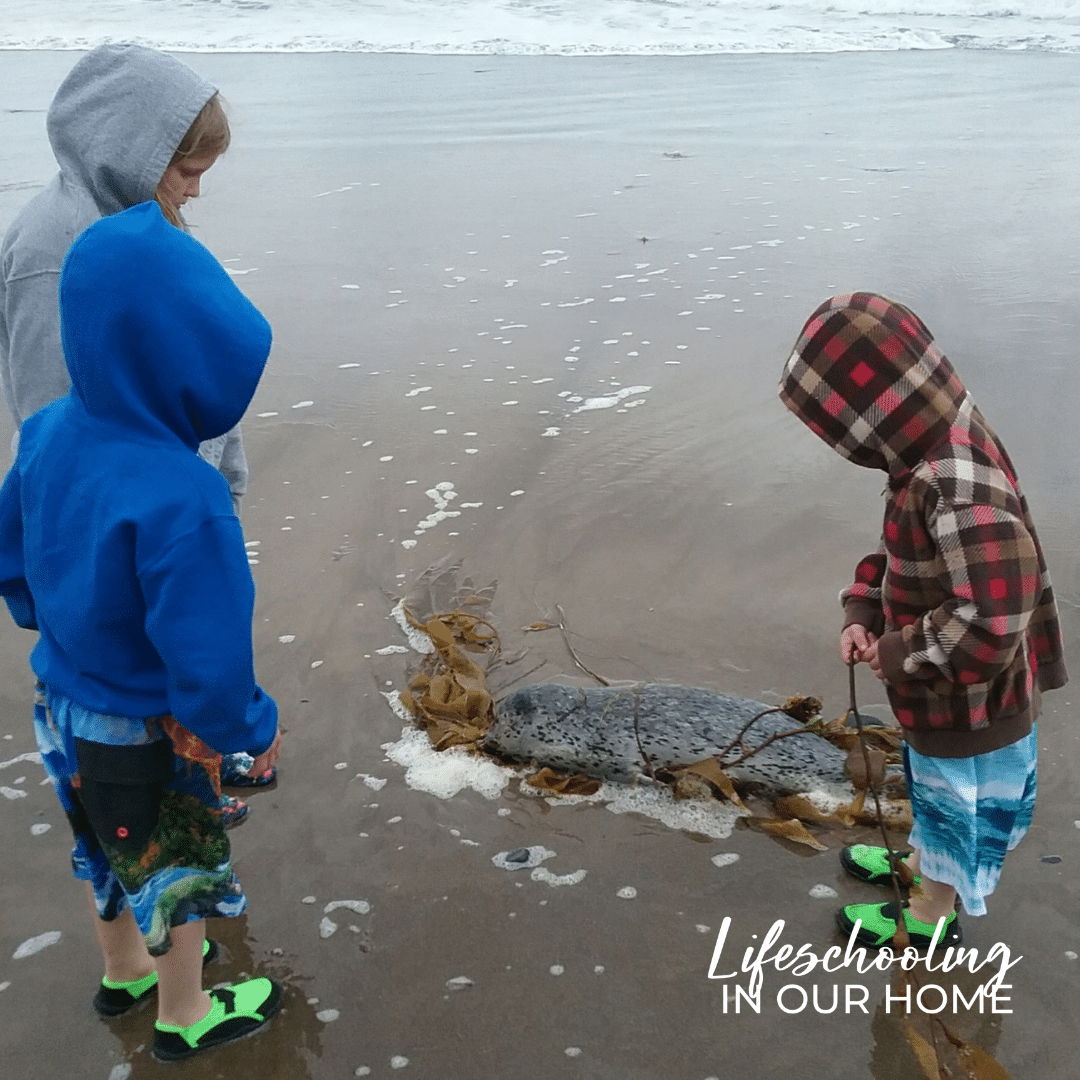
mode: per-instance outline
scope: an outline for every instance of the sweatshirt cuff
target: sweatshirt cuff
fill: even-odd
[[[37,624],[34,604],[28,589],[23,588],[13,595],[5,595],[4,597],[11,615],[16,624],[21,628],[35,631],[39,629]]]
[[[862,625],[873,634],[880,637],[884,630],[884,615],[879,605],[858,597],[848,597],[844,603],[844,617],[843,628],[853,625]]]
[[[904,669],[904,661],[907,655],[907,648],[901,631],[890,631],[880,636],[877,642],[878,658],[882,674],[888,682],[893,683],[910,682],[911,678]]]

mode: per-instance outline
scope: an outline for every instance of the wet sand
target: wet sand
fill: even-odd
[[[850,971],[798,980],[767,971],[761,1014],[724,1012],[723,982],[705,977],[723,917],[733,919],[721,973],[781,918],[789,944],[838,945],[833,908],[878,893],[845,877],[832,851],[797,850],[745,829],[715,840],[596,805],[552,806],[509,783],[496,800],[467,789],[446,800],[413,788],[384,750],[403,730],[381,693],[404,686],[406,641],[388,612],[428,565],[455,556],[479,584],[499,579],[493,614],[507,650],[536,681],[575,673],[561,637],[521,630],[563,608],[579,655],[607,678],[671,680],[773,701],[797,692],[821,695],[828,716],[846,708],[846,675],[835,656],[839,588],[878,535],[881,478],[843,462],[789,416],[774,395],[781,366],[806,315],[831,293],[872,288],[904,301],[923,317],[1010,450],[1031,504],[1059,595],[1074,677],[1080,677],[1075,345],[1080,334],[1075,60],[1048,54],[942,54],[596,59],[323,55],[188,57],[224,90],[235,120],[235,146],[213,171],[190,221],[275,326],[275,353],[244,427],[252,481],[243,514],[258,592],[255,638],[260,681],[280,702],[287,739],[278,787],[251,795],[251,817],[231,835],[249,914],[210,930],[227,948],[213,981],[261,971],[287,981],[288,1007],[263,1035],[184,1066],[185,1076],[327,1077],[704,1079],[720,1075],[915,1078],[915,1060],[882,1010],[885,975]],[[152,1077],[151,1011],[104,1024],[89,1009],[99,962],[79,887],[69,879],[67,827],[37,764],[11,760],[33,750],[25,657],[32,636],[0,623],[0,784],[27,796],[0,799],[4,862],[0,940],[0,1047],[6,1076]],[[999,941],[1024,958],[1012,971],[1011,1014],[949,1017],[1019,1077],[1064,1078],[1080,974],[1077,924],[1080,754],[1069,688],[1047,697],[1040,733],[1040,793],[1034,828],[1010,859],[986,919],[965,919],[966,943],[984,952]],[[2,53],[0,228],[52,169],[41,114],[74,55]],[[865,985],[869,1011],[782,1013],[775,992],[795,980],[830,1004],[833,982]],[[557,853],[543,865],[557,876],[587,870],[580,884],[557,887],[494,867],[493,854],[538,843]],[[10,959],[22,941],[54,929],[61,941],[31,957]],[[319,936],[325,905],[365,899],[370,914],[337,908],[333,936]],[[458,515],[418,529],[450,482]],[[880,713],[884,695],[860,672],[860,701]],[[937,977],[970,991],[983,976]]]

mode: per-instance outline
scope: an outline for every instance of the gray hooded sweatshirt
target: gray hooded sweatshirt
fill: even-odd
[[[187,130],[217,89],[181,62],[161,52],[137,46],[107,44],[94,49],[77,62],[57,92],[47,115],[47,133],[61,172],[15,218],[0,247],[0,380],[5,400],[19,428],[31,413],[68,392],[69,378],[61,344],[58,298],[59,270],[74,239],[94,221],[153,198],[157,186]],[[247,484],[247,469],[239,428],[200,446],[200,454],[224,474],[237,506]]]

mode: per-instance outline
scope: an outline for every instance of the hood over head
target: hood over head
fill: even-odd
[[[48,136],[62,173],[90,191],[102,215],[109,215],[150,199],[186,132],[217,89],[186,65],[163,52],[135,45],[106,44],[93,49],[77,62],[56,93],[47,115]]]
[[[784,404],[824,441],[856,464],[897,474],[911,470],[935,447],[948,442],[962,428],[965,440],[978,442],[1013,473],[1000,443],[973,403],[949,361],[934,343],[932,333],[909,308],[872,292],[835,296],[820,306],[808,320],[785,367],[778,392]]]
[[[270,326],[209,251],[193,238],[167,222],[156,202],[147,202],[92,224],[71,246],[60,275],[61,336],[71,381],[71,395],[81,402],[89,415],[136,437],[156,440],[177,438],[194,451],[200,442],[224,434],[238,423],[254,395],[272,344]]]

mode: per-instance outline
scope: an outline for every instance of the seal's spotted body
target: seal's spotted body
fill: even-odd
[[[646,752],[654,769],[689,764],[725,750],[751,718],[771,706],[722,693],[678,685],[648,684],[586,689],[554,684],[537,684],[514,691],[497,706],[496,719],[485,741],[485,749],[510,760],[531,762],[606,780],[630,782],[647,773],[640,749]],[[741,764],[726,769],[736,783],[756,783],[774,795],[810,790],[825,783],[848,784],[843,769],[845,755],[820,736],[809,733],[776,741]],[[754,723],[744,741],[748,748],[760,745],[769,735],[802,726],[783,713],[768,713]],[[729,762],[740,754],[734,749],[725,756]]]

